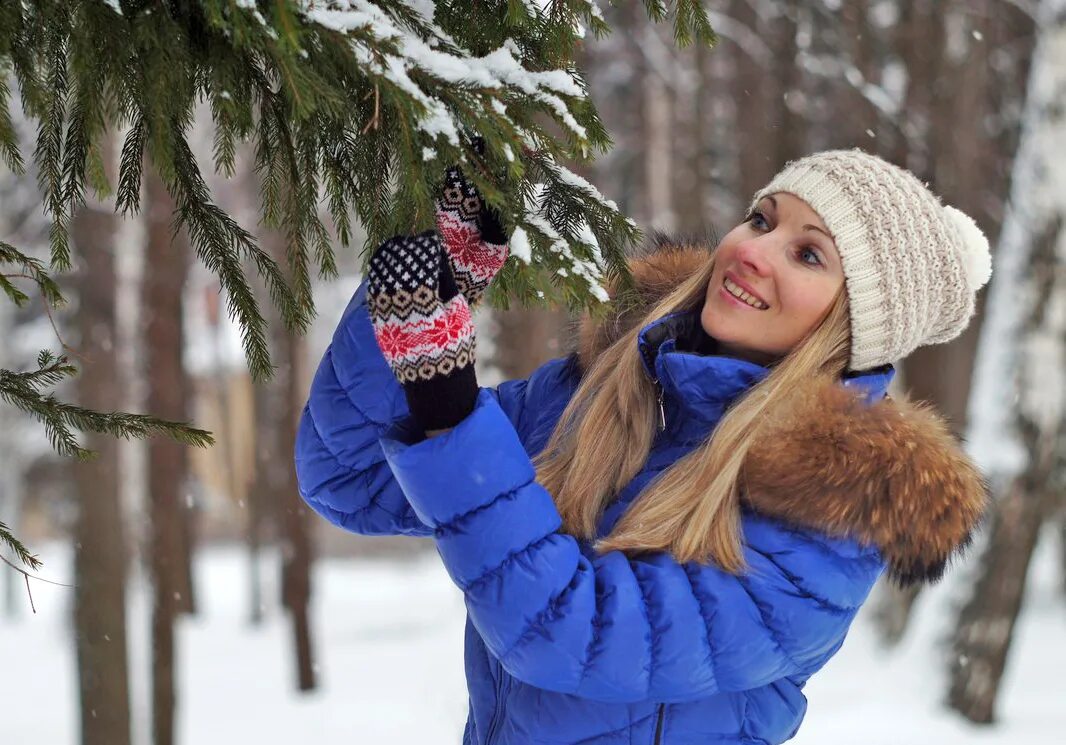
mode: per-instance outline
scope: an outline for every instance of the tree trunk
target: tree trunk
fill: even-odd
[[[991,76],[985,74],[986,44],[973,37],[975,33],[983,39],[990,31],[992,12],[985,7],[987,0],[973,0],[962,7],[954,2],[949,9],[948,27],[954,29],[946,38],[943,67],[934,84],[940,94],[930,102],[927,170],[923,177],[929,179],[945,202],[972,216],[994,242],[996,222],[984,216],[984,207],[990,202],[987,190],[994,168],[1006,166],[1013,153],[1001,153],[987,142],[987,135],[980,124],[986,110],[986,87],[992,84]],[[908,388],[914,399],[931,401],[952,425],[956,435],[966,430],[969,394],[983,307],[983,294],[978,300],[977,316],[960,337],[948,344],[923,347],[905,360]]]
[[[5,434],[0,433],[0,511],[4,521],[16,536],[21,534],[21,520],[25,473],[15,460],[16,451],[14,447],[5,442]],[[6,618],[14,619],[19,616],[22,605],[26,600],[23,576],[5,567],[0,570],[4,574],[3,601],[3,613]],[[4,428],[4,433],[12,433],[16,430],[11,425],[11,418],[9,410],[7,417],[0,412],[0,427]]]
[[[969,600],[960,613],[953,639],[949,705],[970,720],[981,725],[995,722],[995,703],[1022,603],[1029,565],[1053,491],[1047,488],[1045,463],[1040,468],[1024,477],[1019,477],[999,503],[993,517],[989,541],[982,556],[980,576]],[[1036,480],[1044,480],[1041,484],[1031,483]]]
[[[880,643],[885,647],[892,647],[898,644],[903,638],[909,625],[911,614],[921,590],[921,585],[916,584],[901,588],[893,583],[887,582],[881,584],[881,592],[873,611],[873,618]]]
[[[21,461],[14,424],[16,411],[13,407],[0,406],[0,520],[7,524],[16,536],[21,534],[21,519],[24,473]],[[0,571],[3,575],[3,612],[5,617],[13,619],[18,617],[21,604],[26,601],[22,575],[1,566]],[[9,338],[14,328],[15,314],[13,304],[5,300],[0,302],[0,338]],[[0,369],[11,369],[17,366],[10,358],[8,346],[0,343]],[[0,548],[0,552],[7,552]]]
[[[282,585],[283,603],[291,615],[298,687],[299,691],[310,691],[316,687],[315,665],[313,659],[309,616],[312,552],[310,533],[311,513],[300,497],[292,457],[285,460],[288,465],[282,496],[284,537],[283,544]],[[294,450],[299,413],[306,398],[306,388],[303,384],[302,374],[304,351],[302,339],[290,332],[284,334],[283,348],[288,373],[285,380],[286,388],[283,400],[286,405],[281,428],[286,454]]]
[[[125,606],[127,561],[126,537],[119,492],[118,441],[110,434],[86,434],[84,444],[98,454],[95,459],[70,465],[77,512],[74,528],[75,565],[74,618],[80,697],[81,745],[129,745],[131,738]],[[71,221],[71,236],[82,265],[78,277],[77,348],[86,359],[75,379],[79,404],[95,410],[110,411],[122,409],[124,391],[114,350],[116,335],[115,301],[117,284],[114,257],[117,220],[110,210],[87,205],[79,208]]]
[[[954,636],[949,701],[951,706],[975,723],[989,724],[995,721],[995,703],[1023,598],[1028,570],[1043,524],[1058,504],[1059,496],[1054,485],[1066,471],[1066,461],[1058,443],[1064,425],[1061,401],[1056,419],[1041,421],[1024,404],[1014,413],[1027,456],[1028,466],[1013,479],[1004,497],[998,501],[991,523],[990,538],[981,558],[979,578],[966,605],[961,609]],[[1066,294],[1066,282],[1057,266],[1066,256],[1056,257],[1056,243],[1066,243],[1063,218],[1066,214],[1066,203],[1062,215],[1037,237],[1031,264],[1031,281],[1038,292],[1032,316],[1023,333],[1028,340],[1057,340],[1057,349],[1043,347],[1037,354],[1052,352],[1052,360],[1028,360],[1023,356],[1022,375],[1031,377],[1036,366],[1043,372],[1047,364],[1066,365],[1066,324],[1047,307],[1054,297]]]
[[[564,354],[561,344],[561,339],[568,317],[564,311],[514,306],[507,310],[493,309],[494,335],[494,351],[491,362],[499,370],[503,380],[508,380],[527,377],[538,367],[549,360]]]
[[[770,70],[759,65],[741,49],[739,54],[733,54],[736,61],[731,89],[728,93],[733,98],[735,110],[734,130],[736,134],[737,174],[736,186],[741,209],[746,210],[754,193],[768,182],[782,164],[776,162],[776,146],[768,150],[768,143],[772,143],[777,133],[769,129],[771,115],[766,90]],[[768,23],[757,14],[756,4],[746,0],[731,0],[730,15],[740,27],[747,29],[753,39],[762,40]]]
[[[152,637],[152,728],[154,745],[171,745],[175,740],[174,726],[176,707],[174,625],[178,612],[192,612],[193,604],[187,525],[191,517],[182,497],[187,474],[187,457],[185,446],[167,438],[153,438],[147,444],[147,457],[150,527],[149,564],[153,582]],[[146,260],[141,285],[147,395],[146,408],[153,415],[176,421],[188,421],[188,385],[183,365],[182,296],[188,269],[190,251],[184,231],[172,237],[174,204],[156,173],[146,168]]]
[[[278,411],[275,388],[277,380],[255,383],[253,389],[255,453],[255,467],[253,481],[244,498],[245,518],[245,540],[248,560],[249,584],[250,623],[254,626],[262,622],[265,612],[265,595],[263,590],[262,565],[262,551],[264,546],[269,544],[271,530],[277,531],[277,504],[280,496],[276,490],[271,476],[277,468],[277,437],[274,424]],[[279,323],[278,319],[272,318],[271,323]]]
[[[274,518],[281,550],[281,602],[291,617],[298,690],[307,691],[315,689],[316,680],[308,612],[311,592],[310,569],[312,554],[309,530],[309,512],[299,495],[293,460],[298,417],[306,397],[306,386],[302,375],[303,353],[301,340],[284,328],[278,313],[268,299],[263,304],[264,315],[269,319],[271,332],[271,352],[278,364],[273,379],[256,384],[256,463],[255,478],[249,497],[258,502],[250,517],[253,524],[258,522],[259,528],[251,527],[258,541],[263,536],[258,532],[270,515]],[[285,262],[285,237],[275,231],[261,235],[262,246],[280,263]]]
[[[668,232],[675,230],[677,224],[673,194],[674,173],[673,162],[673,142],[675,135],[671,92],[664,77],[674,70],[673,47],[662,40],[655,24],[645,23],[642,30],[646,60],[642,81],[643,95],[645,199],[649,226]]]
[[[1059,515],[1059,567],[1061,588],[1065,598],[1066,596],[1066,495],[1060,494]]]
[[[797,5],[784,4],[773,24],[773,37],[776,42],[776,53],[774,57],[774,67],[771,77],[775,82],[775,95],[769,105],[772,119],[772,141],[769,145],[769,151],[775,153],[778,166],[804,155],[807,136],[807,123],[804,117],[797,113],[800,103],[796,98],[802,87],[802,72],[798,62],[798,15],[804,11]],[[746,194],[747,199],[753,194]]]
[[[679,73],[676,77],[683,84],[675,84],[674,113],[673,157],[675,161],[675,196],[674,201],[675,229],[685,236],[705,235],[709,226],[708,213],[709,174],[711,169],[707,156],[710,92],[702,83],[709,53],[705,46],[697,44],[692,48],[677,52],[676,62]]]
[[[996,258],[997,275],[989,294],[989,317],[983,332],[975,389],[974,423],[970,440],[995,486],[1007,486],[992,521],[989,541],[980,560],[980,577],[961,612],[953,640],[949,704],[973,722],[993,723],[996,698],[1023,596],[1029,563],[1043,522],[1057,501],[1054,484],[1061,483],[1066,464],[1059,442],[1066,417],[1066,378],[1066,315],[1054,307],[1066,293],[1066,277],[1060,268],[1066,264],[1066,195],[1057,186],[1063,177],[1061,159],[1048,158],[1066,138],[1066,110],[1061,104],[1066,85],[1066,70],[1058,62],[1066,51],[1066,0],[1044,0],[1040,7],[1039,36],[1031,67],[1022,137],[1013,174],[1009,215],[1004,225]]]

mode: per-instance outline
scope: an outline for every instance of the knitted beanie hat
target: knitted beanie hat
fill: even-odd
[[[765,196],[780,192],[791,193],[806,202],[822,219],[833,238],[841,258],[850,305],[852,340],[849,370],[864,370],[898,360],[923,345],[947,342],[963,332],[975,310],[975,294],[991,277],[991,260],[987,239],[971,218],[953,207],[946,206],[910,172],[857,148],[817,153],[791,162],[755,195],[752,208]]]

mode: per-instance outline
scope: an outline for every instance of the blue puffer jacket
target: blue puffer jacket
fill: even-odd
[[[425,440],[408,417],[404,397],[375,344],[362,285],[346,310],[314,381],[299,432],[295,456],[302,496],[315,511],[343,528],[363,534],[431,535],[451,577],[464,593],[468,612],[465,661],[471,708],[463,742],[477,745],[640,743],[780,743],[794,736],[807,708],[802,686],[839,648],[856,613],[886,565],[881,552],[873,545],[784,522],[746,508],[742,525],[749,571],[737,577],[698,563],[681,564],[662,553],[630,558],[617,551],[598,556],[587,543],[560,532],[561,520],[549,494],[536,482],[530,460],[544,445],[580,378],[576,354],[546,363],[527,378],[480,390],[475,411],[449,433]],[[677,313],[642,329],[639,340],[646,368],[662,386],[667,427],[656,438],[646,465],[605,513],[598,531],[605,536],[645,484],[707,437],[729,403],[768,372],[765,368],[741,360],[678,351],[678,339],[693,317]],[[851,379],[873,400],[882,397],[893,371],[885,367],[876,373]]]

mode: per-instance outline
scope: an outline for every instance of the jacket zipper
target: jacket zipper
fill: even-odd
[[[653,745],[661,745],[662,739],[662,732],[664,720],[665,704],[659,704],[658,715]]]
[[[504,671],[501,664],[497,659],[496,663],[497,671],[495,686],[496,700],[494,713],[488,729],[485,741],[485,745],[490,745],[493,741],[501,719],[503,710],[503,695],[504,683],[503,679]]]
[[[666,424],[664,404],[663,402],[664,398],[664,393],[661,385],[657,379],[654,379],[657,391],[657,396],[659,412],[659,431],[661,432],[665,430]]]

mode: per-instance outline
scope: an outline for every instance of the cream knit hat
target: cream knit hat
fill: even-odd
[[[864,370],[898,360],[923,345],[947,342],[963,332],[975,310],[975,292],[991,278],[991,260],[988,241],[970,217],[953,207],[945,206],[913,174],[857,148],[817,153],[791,162],[754,196],[752,207],[765,196],[782,191],[804,200],[823,220],[834,240],[842,261],[850,307],[852,334],[850,370]]]

